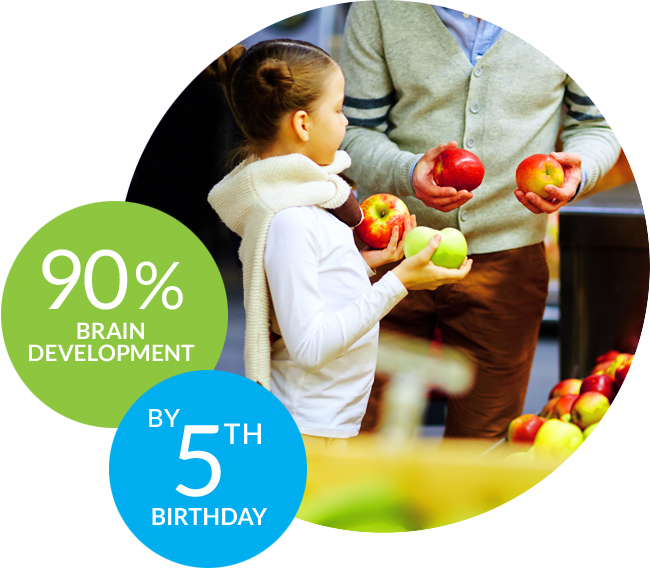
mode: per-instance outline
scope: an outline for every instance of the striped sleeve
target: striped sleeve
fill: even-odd
[[[568,78],[565,90],[565,97],[566,111],[563,124],[563,130],[560,136],[563,151],[577,153],[581,156],[584,183],[580,190],[579,197],[585,196],[594,186],[611,168],[615,164],[620,152],[620,146],[608,123],[593,102],[581,88],[572,79]]]
[[[578,86],[575,82],[571,81],[567,86],[565,93],[565,103],[567,107],[567,112],[565,126],[586,121],[601,121],[605,124],[603,115],[598,110],[592,101]]]
[[[349,125],[353,126],[376,129],[386,134],[389,126],[388,119],[389,111],[394,101],[394,90],[389,94],[381,97],[365,98],[354,97],[346,95],[343,103],[344,109],[344,113],[349,121]]]
[[[381,192],[391,193],[402,196],[414,195],[409,173],[416,156],[412,153],[403,151],[389,138],[391,126],[389,113],[397,98],[390,73],[385,59],[380,19],[375,2],[354,2],[350,10],[346,22],[340,62],[345,79],[345,96],[343,110],[349,123],[341,148],[347,151],[352,159],[352,167],[345,173],[356,182],[360,197]]]

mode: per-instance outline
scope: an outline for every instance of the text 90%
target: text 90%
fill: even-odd
[[[84,271],[84,284],[87,297],[93,306],[102,310],[109,310],[118,306],[123,300],[126,294],[128,279],[126,266],[121,256],[114,251],[105,249],[97,251],[91,255],[86,264]],[[79,279],[81,272],[81,264],[79,259],[72,251],[61,249],[50,252],[45,258],[42,265],[42,271],[46,280],[52,284],[61,286],[66,285],[49,309],[58,309],[65,300]],[[93,272],[96,262],[103,257],[111,257],[117,265],[119,279],[118,290],[115,298],[110,302],[103,302],[96,298],[93,286]],[[153,263],[144,261],[136,267],[136,278],[141,285],[152,285],[157,279],[157,270]],[[168,310],[174,310],[180,307],[183,301],[182,291],[176,286],[168,286],[162,292],[162,303]],[[70,275],[64,278],[55,277],[51,272],[52,261],[59,257],[67,257],[72,263],[72,271]],[[153,290],[139,308],[145,309],[158,292],[179,263],[174,262],[159,281],[155,285]],[[170,304],[167,297],[171,291],[176,293],[177,299],[175,304]],[[150,269],[151,275],[149,279],[145,279],[142,274],[144,268]]]

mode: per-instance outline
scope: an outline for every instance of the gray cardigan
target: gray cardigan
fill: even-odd
[[[438,228],[451,226],[462,230],[468,241],[469,253],[487,253],[526,246],[544,240],[547,216],[531,214],[514,196],[516,166],[528,155],[553,152],[561,123],[563,151],[580,153],[587,181],[580,195],[586,195],[615,162],[621,148],[604,118],[578,85],[542,53],[506,30],[473,68],[463,51],[429,4],[396,1],[354,2],[347,19],[340,63],[346,80],[344,111],[350,123],[341,147],[351,155],[353,165],[345,174],[357,182],[360,199],[383,191],[401,196],[420,224]],[[415,198],[409,175],[412,164],[430,148],[452,140],[479,156],[486,168],[484,181],[467,204],[447,214],[434,210]]]

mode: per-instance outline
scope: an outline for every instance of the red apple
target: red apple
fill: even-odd
[[[550,156],[543,154],[535,154],[523,160],[516,169],[516,180],[517,188],[526,193],[533,192],[544,198],[550,197],[545,188],[546,185],[553,185],[557,187],[561,187],[564,181],[564,172],[560,163]]]
[[[508,428],[507,435],[507,439],[511,445],[532,445],[535,439],[537,432],[546,419],[533,414],[525,414],[512,420]]]
[[[614,350],[610,350],[602,354],[596,358],[596,363],[606,362],[610,362],[614,360],[621,353],[618,351]]]
[[[623,366],[627,363],[631,363],[633,359],[633,354],[625,353],[620,353],[610,364],[605,373],[609,375],[610,377],[615,378],[615,373],[618,368]]]
[[[594,392],[599,392],[606,396],[611,404],[617,392],[616,384],[613,379],[605,373],[601,374],[596,374],[586,377],[582,382],[580,389],[580,394],[593,391]]]
[[[549,399],[569,394],[579,395],[582,380],[573,378],[560,381],[559,383],[554,386],[549,395]]]
[[[592,391],[581,393],[575,401],[571,409],[571,421],[583,430],[587,428],[588,426],[601,420],[605,413],[610,408],[610,403],[607,397],[600,392]]]
[[[484,166],[478,157],[473,153],[461,148],[448,148],[439,154],[436,158],[434,162],[432,173],[434,181],[438,186],[447,186],[452,187],[458,190],[466,190],[471,191],[477,188],[482,182],[484,176],[485,170]]]
[[[560,395],[549,400],[545,405],[539,414],[540,417],[548,419],[552,417],[553,410],[558,401],[560,397]]]
[[[590,371],[590,375],[601,373],[605,373],[611,364],[613,360],[603,360],[595,365]]]
[[[357,236],[368,246],[375,249],[384,249],[388,246],[394,225],[399,228],[399,236],[401,240],[404,230],[404,222],[409,218],[410,214],[404,202],[397,197],[390,194],[376,194],[367,198],[360,204],[363,214],[363,220],[355,229]]]
[[[632,362],[632,358],[626,362],[622,364],[616,369],[614,378],[615,384],[617,389],[620,389],[627,375]]]
[[[552,411],[551,418],[556,418],[565,421],[571,421],[571,410],[574,403],[577,399],[579,395],[571,394],[560,396]]]

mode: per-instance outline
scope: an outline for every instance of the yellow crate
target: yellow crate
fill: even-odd
[[[392,449],[378,435],[362,435],[349,440],[347,450],[335,447],[329,450],[306,443],[308,462],[308,475],[304,499],[296,517],[303,520],[334,528],[358,531],[388,532],[420,530],[446,525],[484,513],[518,496],[546,477],[559,463],[506,459],[513,451],[504,441],[497,445],[480,441],[416,439]]]

